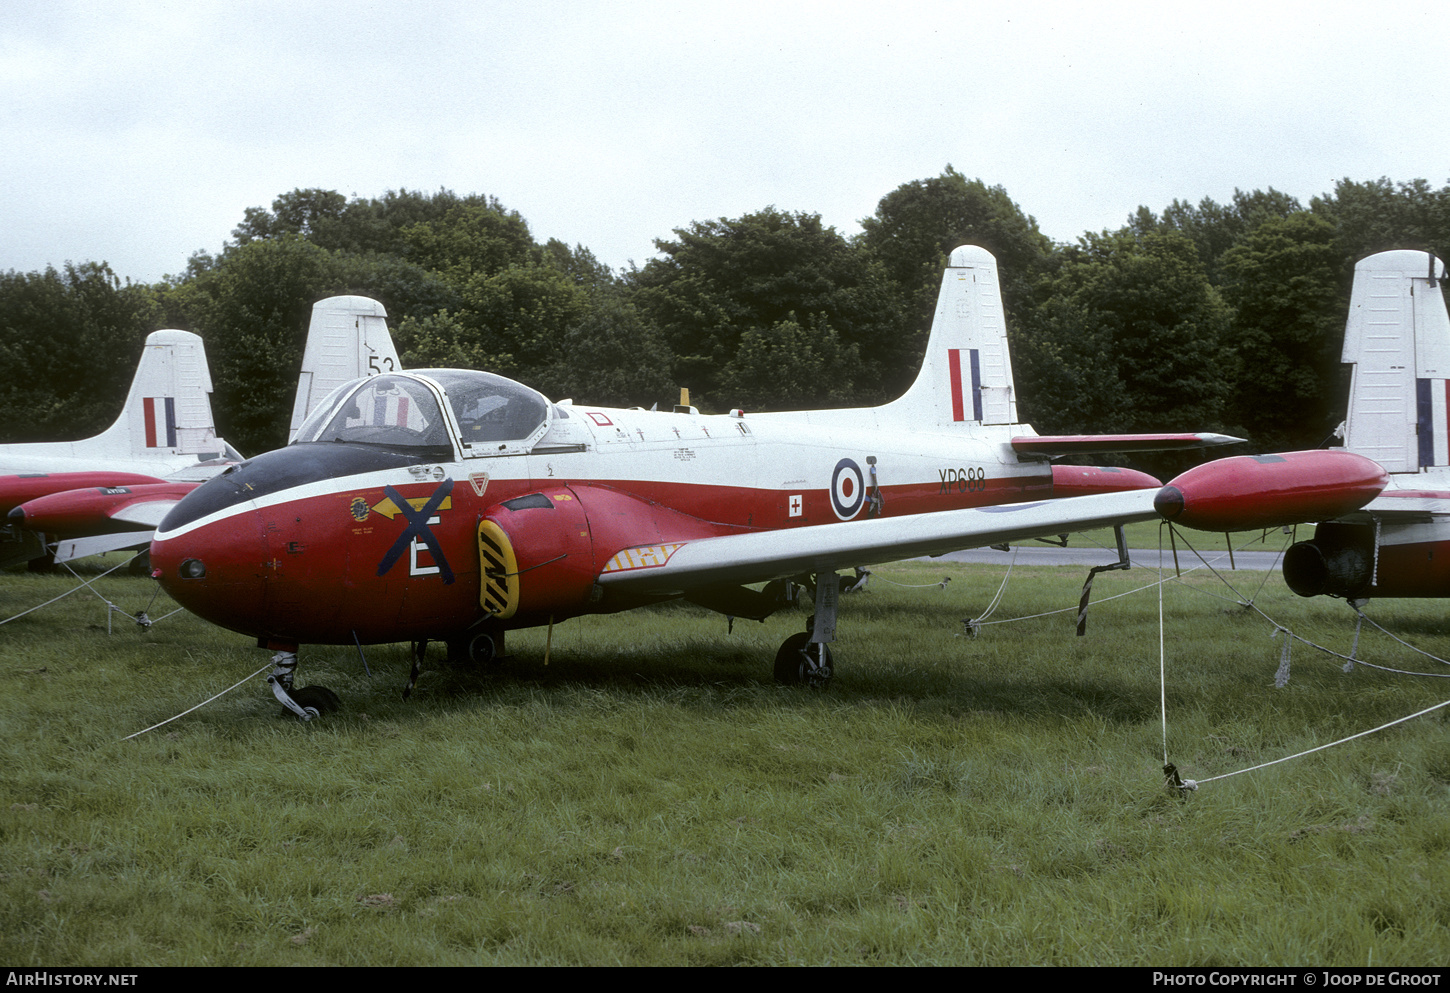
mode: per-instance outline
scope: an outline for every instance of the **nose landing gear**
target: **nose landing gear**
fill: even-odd
[[[274,668],[267,678],[267,682],[276,698],[284,707],[284,713],[290,712],[305,722],[321,715],[337,711],[342,704],[338,695],[327,687],[315,685],[294,689],[292,684],[298,661],[297,652],[283,650],[276,653],[272,659]]]

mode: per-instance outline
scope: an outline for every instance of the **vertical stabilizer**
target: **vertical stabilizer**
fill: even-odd
[[[192,332],[167,329],[149,334],[122,413],[116,422],[102,434],[75,444],[77,452],[92,451],[111,457],[151,459],[165,456],[192,455],[205,459],[220,457],[226,450],[225,443],[217,438],[210,402],[212,386],[202,339]]]
[[[923,366],[916,380],[904,396],[880,409],[883,416],[927,426],[947,428],[977,424],[1015,424],[1017,420],[1013,380],[995,257],[983,248],[963,245],[952,252],[943,278]]]
[[[1394,250],[1365,258],[1356,265],[1342,359],[1353,367],[1344,441],[1345,448],[1372,459],[1391,472],[1415,472],[1427,467],[1450,465],[1450,421],[1447,417],[1447,402],[1450,398],[1450,324],[1440,285],[1446,276],[1444,264],[1428,252]]]
[[[289,433],[289,441],[314,407],[338,386],[360,377],[398,371],[401,366],[386,324],[386,310],[380,302],[362,296],[336,296],[317,302],[313,308]]]

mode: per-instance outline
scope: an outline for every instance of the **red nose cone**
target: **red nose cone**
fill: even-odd
[[[251,516],[243,514],[163,540],[153,540],[149,550],[154,576],[169,595],[186,609],[215,624],[247,634],[266,634],[256,629],[266,616],[266,591],[270,558],[268,546]]]
[[[1240,531],[1330,520],[1361,508],[1379,494],[1388,482],[1388,474],[1377,462],[1344,450],[1317,450],[1269,455],[1232,457],[1200,465],[1171,480],[1155,498],[1155,508],[1167,521],[1204,531]]]

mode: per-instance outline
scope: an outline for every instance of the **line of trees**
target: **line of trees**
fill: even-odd
[[[999,259],[1021,415],[1044,433],[1212,429],[1248,437],[1256,451],[1317,447],[1343,417],[1346,387],[1338,362],[1353,264],[1367,254],[1399,247],[1450,255],[1450,186],[1434,190],[1424,180],[1343,182],[1306,205],[1276,190],[1236,192],[1229,204],[1173,202],[1159,213],[1141,207],[1122,227],[1058,245],[1000,188],[948,168],[941,175],[904,184],[886,195],[852,239],[810,214],[766,209],[742,217],[693,222],[656,241],[658,255],[640,266],[611,272],[585,246],[535,240],[523,216],[489,196],[397,190],[366,200],[316,188],[283,193],[268,208],[250,207],[220,252],[194,254],[183,272],[155,284],[122,283],[104,262],[0,276],[0,441],[55,440],[93,435],[116,416],[146,333],[160,327],[190,328],[207,342],[219,430],[242,451],[254,454],[283,444],[311,304],[328,295],[357,292],[383,301],[405,364],[484,368],[519,379],[550,395],[610,405],[669,403],[684,385],[702,409],[781,409],[878,403],[901,394],[919,368],[946,254],[958,244],[981,244]]]

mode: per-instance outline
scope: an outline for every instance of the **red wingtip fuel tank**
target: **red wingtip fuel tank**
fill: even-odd
[[[166,482],[137,485],[109,485],[67,490],[38,497],[21,504],[10,511],[7,518],[31,530],[56,535],[89,535],[136,530],[140,525],[115,516],[129,508],[148,503],[173,503],[201,484],[197,482]]]
[[[99,471],[86,472],[25,473],[0,476],[0,514],[6,513],[15,507],[33,500],[52,494],[95,487],[115,487],[159,484],[165,481],[156,477],[129,472]]]
[[[1199,530],[1220,532],[1250,530],[1329,520],[1357,510],[1375,498],[1388,483],[1388,473],[1375,461],[1344,450],[1314,450],[1266,455],[1231,457],[1200,465],[1171,480],[1155,498],[1154,507],[1166,521]]]

